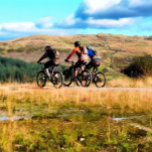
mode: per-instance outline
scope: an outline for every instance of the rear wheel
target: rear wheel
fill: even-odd
[[[46,75],[44,71],[40,71],[37,75],[36,79],[37,83],[37,85],[41,88],[45,87],[47,79]]]
[[[61,72],[54,72],[53,76],[52,77],[52,82],[55,88],[61,88],[63,84],[63,76]]]
[[[93,81],[95,83],[96,87],[101,88],[99,87],[104,87],[106,83],[106,78],[104,74],[105,73],[99,72],[95,74]]]

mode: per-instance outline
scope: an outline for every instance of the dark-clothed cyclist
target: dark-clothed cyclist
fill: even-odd
[[[41,58],[39,59],[37,63],[40,63],[43,59],[48,58],[48,63],[47,61],[44,65],[44,70],[49,78],[50,78],[50,76],[49,67],[53,67],[57,65],[56,62],[56,61],[59,56],[59,52],[51,47],[52,46],[48,45],[45,47],[45,52]]]

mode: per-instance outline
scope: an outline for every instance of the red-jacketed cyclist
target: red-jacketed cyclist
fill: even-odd
[[[74,68],[75,66],[75,78],[77,75],[77,68],[78,68],[85,64],[86,63],[85,60],[87,60],[87,55],[85,55],[85,51],[83,47],[81,46],[80,41],[76,41],[74,44],[75,48],[73,50],[68,56],[65,60],[67,62],[69,62],[70,58],[75,54],[76,54],[78,58],[77,63],[76,61]]]

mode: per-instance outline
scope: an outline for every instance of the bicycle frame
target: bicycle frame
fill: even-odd
[[[58,87],[60,88],[62,86],[63,82],[63,78],[62,73],[57,70],[58,69],[58,65],[53,65],[55,66],[52,66],[51,71],[49,67],[50,76],[48,76],[48,73],[47,75],[45,69],[47,68],[44,68],[40,71],[38,72],[36,80],[39,87],[43,87],[47,84],[46,83],[48,79],[56,88]],[[59,86],[56,85],[60,84],[59,85]],[[39,78],[40,75],[40,80]]]
[[[55,65],[51,67],[51,71],[49,67],[50,76],[52,77],[52,75],[53,75],[56,70],[57,72],[58,66],[59,65]],[[42,72],[43,70],[46,75],[48,77],[45,70],[47,68],[43,68]]]
[[[67,69],[71,71],[69,72],[72,73],[71,78],[72,76],[72,80],[74,80],[75,76],[74,72],[75,73],[74,63],[72,61],[72,65]]]

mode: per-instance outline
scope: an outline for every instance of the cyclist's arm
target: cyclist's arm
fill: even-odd
[[[71,52],[67,58],[68,61],[76,52],[76,49],[74,48],[72,52]]]
[[[48,57],[47,53],[46,53],[38,60],[38,64],[39,63],[44,59]]]

